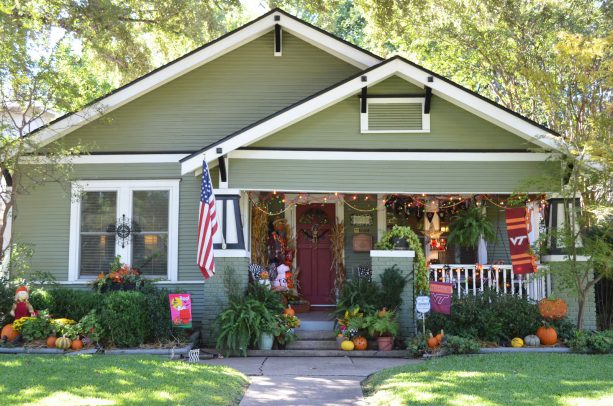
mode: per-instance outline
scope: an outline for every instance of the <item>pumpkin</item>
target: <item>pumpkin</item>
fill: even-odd
[[[440,333],[435,336],[436,339],[438,344],[440,345],[444,336],[444,331],[441,329]]]
[[[295,310],[290,306],[292,305],[288,305],[288,308],[284,309],[284,311],[283,313],[290,316],[295,316]]]
[[[539,302],[538,306],[541,316],[547,319],[556,320],[562,319],[566,316],[568,309],[568,305],[564,300],[560,299],[553,299],[545,298],[540,301]]]
[[[512,339],[511,343],[512,347],[517,348],[523,347],[524,346],[524,342],[521,338],[517,337],[516,337]]]
[[[353,342],[350,340],[346,340],[341,343],[341,349],[345,351],[351,351],[353,350],[355,346]]]
[[[557,333],[554,328],[550,327],[545,327],[543,326],[538,328],[536,335],[539,338],[542,345],[553,345],[557,343]]]
[[[529,335],[524,338],[525,345],[528,346],[535,347],[540,345],[540,340],[538,336],[534,335]]]
[[[368,342],[367,342],[366,338],[362,337],[363,336],[358,336],[353,339],[353,342],[356,350],[366,350]]]
[[[17,331],[15,331],[12,325],[13,324],[6,324],[2,329],[0,334],[0,338],[4,339],[6,337],[7,341],[11,342],[15,340],[18,336],[19,335]]]
[[[431,332],[427,340],[427,344],[430,349],[435,349],[439,344],[437,340],[434,336],[433,337]]]
[[[48,348],[55,348],[56,346],[56,342],[57,338],[54,336],[49,336],[47,339],[46,343]]]
[[[263,280],[268,280],[269,278],[269,273],[266,271],[262,271],[260,274],[260,279]]]
[[[71,345],[70,343],[70,347],[73,351],[77,351],[83,349],[84,345],[82,341],[79,339],[75,339],[77,340],[72,341]]]
[[[61,337],[56,339],[56,344],[55,342],[56,348],[64,350],[68,349],[71,345],[71,341],[69,338],[65,337]]]
[[[388,311],[386,307],[383,307],[382,309],[378,311],[378,317],[382,318],[383,317],[387,314],[387,310]]]

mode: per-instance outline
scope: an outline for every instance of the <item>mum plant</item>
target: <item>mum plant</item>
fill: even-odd
[[[121,262],[121,256],[116,256],[110,266],[109,272],[107,273],[101,272],[93,283],[93,288],[100,293],[116,290],[139,290],[144,286],[147,280],[141,276],[141,272],[137,269],[133,268],[126,264]]]

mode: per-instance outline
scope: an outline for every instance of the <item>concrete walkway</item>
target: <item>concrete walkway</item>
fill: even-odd
[[[207,360],[202,362],[215,365],[226,365],[242,372],[250,377],[251,383],[240,405],[244,406],[263,405],[365,405],[360,383],[369,375],[380,370],[400,365],[421,362],[416,360],[392,358],[306,357],[287,358],[281,357],[250,357],[248,358],[231,358]]]

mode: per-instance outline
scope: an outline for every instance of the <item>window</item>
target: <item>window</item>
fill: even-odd
[[[404,97],[400,98],[392,97],[387,97],[381,98],[371,97],[367,99],[367,109],[366,113],[361,113],[361,133],[421,133],[430,131],[430,115],[424,113],[424,108],[425,98],[421,97]]]
[[[88,279],[94,278],[101,272],[108,271],[109,264],[116,255],[120,255],[122,261],[140,269],[144,276],[161,277],[176,281],[177,273],[178,222],[178,180],[142,181],[123,181],[92,181],[74,182],[73,187],[73,200],[71,208],[70,263],[69,280]]]

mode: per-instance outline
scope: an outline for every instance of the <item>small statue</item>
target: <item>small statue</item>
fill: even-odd
[[[15,320],[17,320],[23,317],[35,316],[36,314],[32,306],[29,301],[29,294],[27,286],[21,286],[17,288],[15,296],[15,302],[12,307],[10,312],[11,316],[13,316]]]

